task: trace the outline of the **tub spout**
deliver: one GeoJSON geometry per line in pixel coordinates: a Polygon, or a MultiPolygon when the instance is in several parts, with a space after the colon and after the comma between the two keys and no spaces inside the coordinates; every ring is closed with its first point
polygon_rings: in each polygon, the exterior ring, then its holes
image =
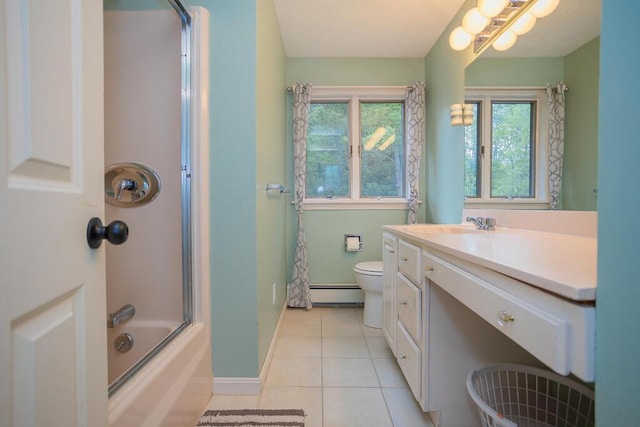
{"type": "Polygon", "coordinates": [[[109,313],[109,317],[107,321],[107,328],[113,328],[117,326],[121,323],[130,319],[134,316],[135,312],[135,307],[130,304],[126,304],[114,313],[109,313]]]}

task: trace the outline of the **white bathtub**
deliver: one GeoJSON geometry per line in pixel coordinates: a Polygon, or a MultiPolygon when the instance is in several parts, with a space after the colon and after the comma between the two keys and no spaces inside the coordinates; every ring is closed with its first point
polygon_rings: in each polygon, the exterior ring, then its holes
{"type": "Polygon", "coordinates": [[[132,320],[116,327],[108,329],[107,333],[108,353],[108,381],[110,385],[125,372],[129,368],[148,353],[157,344],[174,330],[177,327],[167,322],[157,321],[140,321],[132,320]],[[123,353],[116,350],[114,344],[116,337],[125,332],[133,337],[133,345],[129,351],[123,353]]]}
{"type": "MultiPolygon", "coordinates": [[[[165,426],[191,426],[195,425],[212,394],[209,288],[210,284],[209,254],[209,189],[208,106],[206,95],[209,91],[208,72],[208,31],[209,15],[205,8],[195,7],[191,11],[194,18],[192,44],[192,87],[199,88],[192,93],[192,167],[193,187],[192,192],[193,214],[192,230],[193,260],[194,323],[188,326],[110,397],[108,404],[108,421],[110,426],[152,427],[165,426]]],[[[158,342],[158,336],[165,336],[175,325],[159,322],[149,322],[138,316],[109,332],[110,354],[115,336],[130,329],[135,341],[131,352],[146,353],[145,348],[158,342]]],[[[109,375],[110,383],[129,367],[127,357],[138,359],[139,355],[123,353],[124,357],[114,356],[108,364],[114,369],[109,375]]],[[[163,300],[159,298],[156,302],[160,304],[163,300]]]]}
{"type": "MultiPolygon", "coordinates": [[[[195,425],[211,394],[210,350],[206,327],[201,323],[194,323],[188,327],[174,339],[158,354],[109,398],[109,426],[153,427],[167,425],[180,426],[195,425]]],[[[141,334],[145,333],[144,329],[154,328],[131,326],[141,334]]],[[[160,329],[162,325],[155,328],[160,329]]]]}

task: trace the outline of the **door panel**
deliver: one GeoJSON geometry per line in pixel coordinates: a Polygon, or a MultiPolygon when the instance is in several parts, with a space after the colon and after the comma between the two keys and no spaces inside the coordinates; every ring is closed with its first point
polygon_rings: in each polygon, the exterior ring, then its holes
{"type": "Polygon", "coordinates": [[[11,338],[13,354],[12,362],[14,407],[14,420],[23,420],[26,425],[77,425],[77,410],[76,403],[82,400],[77,382],[83,375],[80,362],[83,358],[82,338],[78,335],[82,322],[84,298],[80,289],[70,293],[14,320],[11,325],[11,338]],[[63,357],[51,357],[59,353],[59,347],[65,350],[63,357]]]}
{"type": "Polygon", "coordinates": [[[44,2],[11,1],[6,4],[6,32],[8,65],[7,69],[8,89],[9,119],[8,138],[10,167],[9,186],[23,185],[27,187],[43,186],[69,187],[73,177],[77,183],[78,177],[72,175],[74,159],[78,161],[81,125],[74,128],[74,116],[73,107],[78,104],[76,97],[81,89],[81,52],[73,49],[74,33],[81,30],[77,14],[79,0],[44,2]]]}
{"type": "Polygon", "coordinates": [[[91,251],[86,240],[86,226],[91,217],[104,217],[103,186],[103,107],[102,0],[66,0],[36,1],[0,0],[0,101],[0,281],[2,288],[0,310],[0,425],[29,426],[33,425],[96,426],[107,425],[106,324],[104,247],[91,251]]]}

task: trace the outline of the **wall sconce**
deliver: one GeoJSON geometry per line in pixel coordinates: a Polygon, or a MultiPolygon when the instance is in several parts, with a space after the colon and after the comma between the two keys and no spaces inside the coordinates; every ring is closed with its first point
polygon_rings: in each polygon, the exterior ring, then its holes
{"type": "Polygon", "coordinates": [[[473,104],[454,104],[450,106],[450,122],[452,126],[458,126],[463,125],[467,126],[472,124],[474,119],[473,108],[473,104]]]}
{"type": "Polygon", "coordinates": [[[455,50],[465,50],[473,41],[474,53],[479,53],[491,45],[497,50],[507,50],[516,42],[517,36],[525,34],[532,29],[538,18],[543,18],[554,11],[560,0],[478,0],[477,6],[471,9],[463,16],[462,25],[454,29],[449,38],[450,46],[455,50]]]}

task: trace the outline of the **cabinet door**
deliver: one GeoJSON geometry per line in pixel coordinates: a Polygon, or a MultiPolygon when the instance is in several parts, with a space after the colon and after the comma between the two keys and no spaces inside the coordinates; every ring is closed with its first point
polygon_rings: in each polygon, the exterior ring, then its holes
{"type": "Polygon", "coordinates": [[[383,333],[394,355],[396,354],[396,347],[395,343],[397,314],[396,307],[396,286],[397,264],[397,239],[391,235],[385,233],[383,236],[383,333]]]}
{"type": "Polygon", "coordinates": [[[420,349],[414,342],[402,324],[398,321],[397,350],[397,361],[405,377],[416,400],[420,402],[421,398],[422,382],[422,353],[420,349]]]}
{"type": "Polygon", "coordinates": [[[410,281],[417,285],[422,284],[421,269],[420,265],[421,263],[421,259],[420,255],[421,251],[417,246],[401,240],[398,243],[398,265],[399,271],[403,273],[410,281]]]}
{"type": "Polygon", "coordinates": [[[411,283],[400,273],[397,278],[397,302],[398,318],[415,342],[420,343],[422,334],[421,327],[422,323],[421,290],[411,283]]]}
{"type": "Polygon", "coordinates": [[[427,252],[424,251],[425,275],[436,284],[501,332],[562,376],[570,373],[569,325],[566,320],[501,288],[427,252]]]}

